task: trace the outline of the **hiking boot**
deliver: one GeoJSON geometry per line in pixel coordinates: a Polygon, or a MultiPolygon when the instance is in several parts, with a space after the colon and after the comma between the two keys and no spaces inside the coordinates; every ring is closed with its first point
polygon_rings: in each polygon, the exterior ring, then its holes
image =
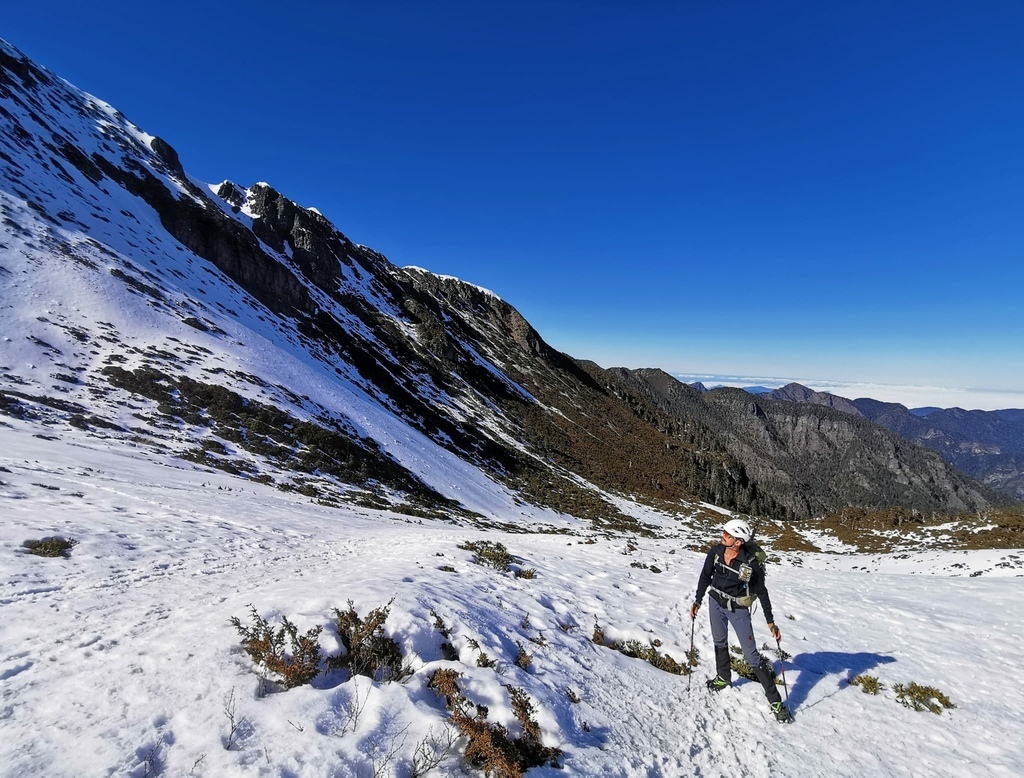
{"type": "Polygon", "coordinates": [[[732,686],[730,682],[724,680],[719,676],[706,681],[706,685],[709,690],[713,692],[717,692],[723,689],[732,686]]]}
{"type": "Polygon", "coordinates": [[[793,721],[792,716],[783,702],[771,703],[771,710],[778,722],[785,723],[789,723],[793,721]]]}

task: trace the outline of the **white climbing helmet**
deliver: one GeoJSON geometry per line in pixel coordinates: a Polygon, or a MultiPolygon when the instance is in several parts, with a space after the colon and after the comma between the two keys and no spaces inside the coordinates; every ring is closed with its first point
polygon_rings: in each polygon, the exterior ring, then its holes
{"type": "Polygon", "coordinates": [[[747,523],[740,519],[732,519],[725,524],[723,528],[729,535],[742,541],[747,542],[751,539],[752,535],[751,529],[747,523]]]}

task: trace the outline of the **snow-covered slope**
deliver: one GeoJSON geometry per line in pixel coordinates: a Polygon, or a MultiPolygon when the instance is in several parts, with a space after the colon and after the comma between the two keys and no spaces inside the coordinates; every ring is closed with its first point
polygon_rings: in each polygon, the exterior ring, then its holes
{"type": "MultiPolygon", "coordinates": [[[[712,656],[708,625],[698,617],[694,638],[701,660],[691,681],[591,642],[596,623],[607,640],[662,641],[659,650],[682,662],[691,636],[686,610],[702,562],[686,529],[653,540],[592,534],[489,533],[369,510],[333,509],[222,473],[135,458],[84,433],[56,441],[35,436],[35,426],[14,419],[0,427],[0,616],[0,775],[409,776],[419,744],[436,742],[446,731],[444,704],[426,684],[433,669],[456,668],[468,698],[518,735],[507,686],[523,689],[534,705],[544,744],[562,749],[561,769],[534,767],[529,775],[630,776],[744,775],[755,776],[1006,776],[1024,774],[1021,674],[1017,657],[1024,616],[1019,604],[1022,555],[1006,551],[998,568],[986,552],[917,555],[892,568],[879,558],[807,554],[772,565],[768,579],[786,650],[793,656],[783,667],[796,723],[782,726],[770,718],[759,686],[745,681],[711,699],[703,687],[712,656]],[[261,696],[259,680],[228,619],[247,621],[250,604],[275,625],[285,615],[303,631],[325,624],[320,643],[328,653],[340,652],[332,611],[351,602],[361,615],[394,599],[385,631],[398,642],[415,672],[402,683],[380,684],[339,671],[322,675],[311,685],[261,696]],[[474,564],[460,543],[484,538],[503,542],[532,579],[474,564]],[[938,688],[958,707],[936,716],[898,705],[892,687],[913,682],[938,688]],[[46,559],[18,552],[22,541],[56,533],[78,540],[68,559],[46,559]],[[877,696],[865,695],[847,679],[872,674],[887,687],[877,696]],[[434,614],[446,625],[458,658],[445,660],[434,614]],[[526,669],[514,663],[521,644],[532,658],[526,669]],[[493,668],[477,666],[481,650],[497,663],[493,668]]],[[[461,757],[462,739],[429,775],[475,775],[461,757]]],[[[770,639],[759,613],[754,616],[757,643],[770,639]]]]}
{"type": "MultiPolygon", "coordinates": [[[[481,417],[490,434],[502,438],[501,412],[453,371],[447,385],[379,335],[392,330],[414,345],[420,336],[395,293],[403,273],[369,250],[352,246],[317,213],[291,214],[294,234],[274,248],[258,236],[277,241],[271,227],[261,226],[279,212],[296,209],[263,184],[244,190],[227,182],[212,188],[188,178],[168,145],[138,129],[111,107],[25,61],[15,49],[0,41],[5,68],[0,86],[0,212],[5,230],[0,238],[0,281],[2,285],[0,368],[4,385],[25,400],[99,420],[90,427],[111,434],[131,430],[137,439],[180,455],[187,424],[161,411],[127,383],[142,370],[171,379],[162,386],[173,396],[182,377],[223,388],[300,420],[313,422],[356,442],[371,463],[389,460],[405,471],[404,483],[368,484],[392,492],[417,481],[469,513],[511,512],[518,500],[450,442],[470,413],[481,417]],[[326,269],[310,260],[309,241],[316,239],[333,253],[326,269]],[[212,219],[213,237],[193,236],[212,219]],[[253,220],[255,203],[266,210],[264,220],[253,220]],[[367,325],[368,310],[380,320],[378,329],[367,325]],[[335,339],[329,340],[322,329],[329,324],[335,339]],[[229,244],[210,249],[209,240],[229,244]]],[[[203,419],[232,468],[294,486],[287,467],[274,467],[252,452],[245,431],[218,429],[216,423],[203,419]]],[[[466,351],[511,392],[521,391],[467,344],[466,351]]],[[[338,477],[333,495],[343,497],[360,486],[338,477]]],[[[483,449],[471,432],[461,445],[483,449]]]]}

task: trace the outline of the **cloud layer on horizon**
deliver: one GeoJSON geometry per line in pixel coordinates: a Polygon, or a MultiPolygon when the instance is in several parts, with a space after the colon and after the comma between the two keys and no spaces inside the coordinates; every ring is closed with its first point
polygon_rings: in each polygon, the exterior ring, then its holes
{"type": "Polygon", "coordinates": [[[902,385],[866,382],[856,382],[822,379],[675,373],[675,377],[687,383],[700,382],[709,387],[719,385],[740,387],[757,386],[776,388],[795,382],[817,391],[826,392],[850,399],[869,398],[885,402],[900,403],[909,408],[928,407],[950,408],[957,407],[969,410],[992,410],[1016,408],[1024,408],[1024,391],[1014,391],[982,388],[902,385]]]}

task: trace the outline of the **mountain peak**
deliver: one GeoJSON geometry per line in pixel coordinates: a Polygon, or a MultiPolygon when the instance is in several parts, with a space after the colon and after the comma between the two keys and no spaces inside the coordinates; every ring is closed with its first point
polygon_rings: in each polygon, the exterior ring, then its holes
{"type": "Polygon", "coordinates": [[[808,403],[826,406],[856,416],[863,416],[860,410],[849,399],[825,392],[819,392],[796,382],[792,382],[780,388],[767,393],[769,398],[791,402],[808,403]]]}

